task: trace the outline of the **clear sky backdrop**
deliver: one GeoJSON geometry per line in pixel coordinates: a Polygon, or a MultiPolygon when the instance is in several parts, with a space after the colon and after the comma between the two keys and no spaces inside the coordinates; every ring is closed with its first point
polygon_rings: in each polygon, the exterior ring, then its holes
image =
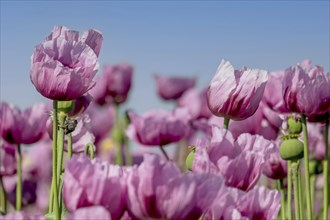
{"type": "MultiPolygon", "coordinates": [[[[34,46],[42,42],[55,25],[64,25],[72,29],[82,31],[91,28],[99,29],[103,34],[104,40],[100,55],[100,61],[101,67],[106,63],[114,64],[125,61],[133,65],[135,69],[133,87],[126,107],[130,107],[141,113],[149,109],[160,107],[169,109],[173,107],[173,103],[165,103],[160,100],[156,93],[154,74],[185,76],[198,76],[198,88],[206,87],[212,78],[222,58],[229,60],[237,68],[244,66],[265,69],[269,71],[284,69],[306,58],[312,59],[313,63],[323,65],[328,72],[330,59],[329,37],[329,1],[172,1],[166,2],[140,1],[6,1],[1,2],[1,100],[13,103],[24,109],[34,103],[45,100],[35,89],[30,80],[29,72],[30,66],[30,59],[34,46]]],[[[100,67],[99,74],[103,71],[100,67]]]]}

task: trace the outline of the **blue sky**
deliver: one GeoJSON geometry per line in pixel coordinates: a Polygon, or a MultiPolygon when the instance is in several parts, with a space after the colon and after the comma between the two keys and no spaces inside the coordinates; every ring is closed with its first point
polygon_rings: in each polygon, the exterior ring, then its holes
{"type": "Polygon", "coordinates": [[[206,87],[212,78],[222,58],[229,60],[237,68],[244,66],[266,69],[270,71],[283,69],[306,58],[311,58],[314,64],[323,65],[328,72],[330,64],[329,47],[329,1],[271,1],[267,2],[253,1],[209,1],[205,2],[197,1],[190,2],[186,1],[155,2],[149,1],[68,1],[43,2],[39,1],[1,1],[1,81],[0,96],[1,100],[13,103],[22,108],[26,108],[32,104],[45,100],[35,89],[29,78],[30,59],[34,46],[40,43],[50,32],[55,25],[64,25],[72,29],[82,31],[91,28],[99,29],[103,34],[104,40],[100,55],[100,61],[101,67],[106,63],[114,64],[125,61],[133,65],[135,69],[133,87],[126,107],[132,108],[139,112],[160,107],[169,109],[173,107],[174,103],[164,103],[157,97],[153,75],[157,73],[163,75],[198,76],[198,87],[206,87]]]}

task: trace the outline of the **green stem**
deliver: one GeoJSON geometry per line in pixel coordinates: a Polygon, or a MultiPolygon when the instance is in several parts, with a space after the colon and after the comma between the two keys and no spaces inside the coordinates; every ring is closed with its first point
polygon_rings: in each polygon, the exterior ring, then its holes
{"type": "Polygon", "coordinates": [[[0,204],[1,202],[0,210],[0,214],[2,215],[6,215],[7,211],[6,196],[6,191],[5,191],[3,183],[2,176],[0,176],[0,204]]]}
{"type": "Polygon", "coordinates": [[[171,161],[170,160],[167,154],[162,145],[158,146],[160,147],[160,149],[165,157],[167,161],[171,161]]]}
{"type": "Polygon", "coordinates": [[[329,119],[326,120],[326,121],[324,137],[325,143],[325,157],[323,163],[324,181],[323,198],[324,196],[323,207],[324,207],[323,214],[323,219],[327,219],[328,217],[329,203],[328,199],[329,201],[328,193],[329,195],[329,145],[328,141],[329,123],[329,119]]]}
{"type": "Polygon", "coordinates": [[[285,214],[286,216],[285,211],[285,199],[284,184],[282,179],[281,179],[277,181],[278,190],[280,191],[281,195],[281,219],[284,220],[286,219],[285,214]]]}
{"type": "Polygon", "coordinates": [[[314,204],[313,204],[315,196],[315,189],[316,175],[314,174],[310,176],[310,182],[311,192],[312,204],[312,208],[314,204]]]}
{"type": "Polygon", "coordinates": [[[62,214],[62,204],[61,206],[62,201],[62,197],[61,182],[62,171],[63,163],[64,149],[65,129],[65,121],[67,116],[65,112],[59,111],[58,118],[59,123],[58,140],[58,145],[57,171],[57,180],[58,192],[59,212],[61,216],[62,214]]]}
{"type": "Polygon", "coordinates": [[[302,124],[304,139],[304,160],[305,170],[304,168],[305,176],[305,187],[306,193],[307,211],[307,218],[309,219],[313,219],[312,203],[311,198],[310,185],[309,162],[309,158],[308,139],[307,124],[305,115],[302,115],[302,124]]]}
{"type": "Polygon", "coordinates": [[[291,171],[292,173],[291,168],[291,161],[288,161],[288,166],[287,183],[287,209],[288,219],[291,220],[292,218],[292,178],[291,171]]]}
{"type": "Polygon", "coordinates": [[[299,176],[298,178],[299,172],[299,166],[297,162],[292,162],[291,167],[292,171],[292,175],[294,187],[294,196],[295,214],[295,219],[301,219],[300,214],[300,208],[299,201],[300,203],[299,194],[299,176]]]}
{"type": "Polygon", "coordinates": [[[58,152],[57,167],[57,183],[59,187],[60,181],[60,177],[62,173],[62,167],[64,151],[64,147],[65,129],[65,121],[67,116],[65,115],[67,114],[61,111],[60,111],[58,115],[59,126],[58,137],[58,149],[57,154],[58,152]]]}
{"type": "Polygon", "coordinates": [[[95,157],[94,145],[92,143],[88,143],[90,144],[87,144],[84,150],[84,153],[92,159],[95,157]]]}
{"type": "Polygon", "coordinates": [[[126,165],[128,166],[132,166],[133,164],[133,158],[131,153],[130,144],[128,138],[125,138],[125,157],[126,165]]]}
{"type": "Polygon", "coordinates": [[[302,190],[303,186],[302,185],[302,176],[301,169],[299,169],[298,181],[300,182],[298,182],[299,188],[299,203],[300,217],[303,219],[305,219],[304,208],[303,210],[304,202],[302,190]]]}
{"type": "Polygon", "coordinates": [[[122,141],[122,137],[120,125],[120,121],[119,104],[116,104],[115,107],[115,123],[112,134],[112,137],[115,143],[116,149],[116,156],[115,158],[116,164],[121,165],[123,165],[123,156],[122,141]]]}
{"type": "Polygon", "coordinates": [[[69,133],[67,136],[68,140],[67,138],[68,152],[68,156],[70,160],[72,157],[72,150],[73,152],[72,147],[72,133],[69,133]]]}
{"type": "Polygon", "coordinates": [[[21,147],[19,143],[17,146],[17,177],[16,194],[16,211],[20,211],[21,210],[22,202],[22,160],[21,147]]]}
{"type": "Polygon", "coordinates": [[[222,126],[226,129],[230,128],[229,127],[229,124],[230,118],[226,117],[224,117],[224,126],[222,126]]]}
{"type": "Polygon", "coordinates": [[[58,125],[57,120],[57,101],[53,101],[53,109],[54,107],[53,114],[53,134],[52,153],[52,164],[52,191],[54,192],[50,193],[54,196],[50,196],[49,209],[49,213],[55,212],[55,219],[59,219],[60,220],[59,206],[58,199],[57,177],[57,129],[58,125]],[[53,203],[51,201],[54,199],[53,203]],[[52,205],[53,207],[50,206],[52,205]]]}

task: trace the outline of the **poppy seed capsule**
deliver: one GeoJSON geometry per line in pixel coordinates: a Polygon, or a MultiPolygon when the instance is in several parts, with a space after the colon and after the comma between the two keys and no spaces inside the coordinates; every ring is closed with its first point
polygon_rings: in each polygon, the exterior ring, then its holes
{"type": "Polygon", "coordinates": [[[193,149],[188,155],[186,159],[186,165],[187,169],[191,171],[192,170],[193,160],[194,160],[195,152],[193,149]]]}
{"type": "Polygon", "coordinates": [[[300,134],[302,131],[302,124],[300,120],[299,119],[295,119],[290,117],[288,120],[288,130],[290,134],[300,134]]]}
{"type": "Polygon", "coordinates": [[[280,155],[282,159],[286,160],[290,160],[295,161],[300,159],[303,158],[304,148],[303,143],[299,140],[295,138],[293,139],[284,140],[281,144],[280,147],[280,155]]]}
{"type": "Polygon", "coordinates": [[[61,111],[67,113],[71,112],[74,108],[74,101],[58,101],[58,107],[57,105],[58,111],[61,111]]]}

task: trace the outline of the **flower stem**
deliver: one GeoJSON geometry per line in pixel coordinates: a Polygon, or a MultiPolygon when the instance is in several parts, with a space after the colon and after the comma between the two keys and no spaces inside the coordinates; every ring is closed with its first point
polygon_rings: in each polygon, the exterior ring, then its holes
{"type": "Polygon", "coordinates": [[[171,161],[170,160],[167,154],[162,145],[158,146],[160,147],[160,149],[165,157],[167,161],[171,161]]]}
{"type": "Polygon", "coordinates": [[[299,201],[300,217],[303,219],[305,219],[305,215],[303,207],[304,206],[304,202],[302,190],[302,176],[301,169],[299,169],[298,181],[300,182],[298,182],[299,188],[299,201]]]}
{"type": "Polygon", "coordinates": [[[55,212],[55,219],[59,219],[60,220],[59,206],[58,199],[57,177],[57,129],[58,125],[57,120],[57,101],[53,101],[53,134],[52,153],[52,186],[53,196],[50,196],[49,209],[49,213],[55,212]],[[52,203],[51,200],[55,200],[52,203]]]}
{"type": "Polygon", "coordinates": [[[58,185],[59,187],[61,172],[62,174],[62,167],[64,151],[64,145],[65,131],[65,127],[66,113],[60,111],[58,115],[59,126],[58,137],[58,147],[57,151],[58,155],[57,166],[57,171],[58,185]]]}
{"type": "Polygon", "coordinates": [[[90,144],[87,144],[84,150],[84,153],[92,159],[95,157],[94,146],[92,143],[88,143],[90,144]]]}
{"type": "Polygon", "coordinates": [[[21,210],[22,202],[22,160],[21,147],[19,143],[17,146],[17,177],[16,194],[16,211],[20,211],[21,210]]]}
{"type": "Polygon", "coordinates": [[[117,147],[116,152],[116,156],[115,158],[116,164],[121,165],[123,165],[123,156],[122,141],[122,137],[120,123],[119,118],[120,120],[119,104],[116,104],[115,107],[115,122],[114,127],[112,133],[112,137],[116,145],[115,146],[117,147]]]}
{"type": "Polygon", "coordinates": [[[288,219],[291,220],[292,218],[292,178],[291,171],[292,173],[291,166],[291,161],[288,161],[288,166],[287,183],[287,188],[288,186],[287,193],[287,209],[288,219]]]}
{"type": "Polygon", "coordinates": [[[285,208],[285,199],[284,184],[282,179],[281,179],[277,181],[278,190],[280,191],[281,195],[281,219],[285,220],[286,219],[285,215],[286,217],[285,208]]]}
{"type": "Polygon", "coordinates": [[[70,160],[72,157],[72,135],[70,132],[67,136],[68,140],[67,139],[68,149],[68,156],[70,160]]]}
{"type": "Polygon", "coordinates": [[[229,126],[229,124],[230,118],[226,117],[224,117],[224,126],[223,127],[228,130],[229,126]]]}
{"type": "Polygon", "coordinates": [[[310,189],[310,185],[309,162],[309,158],[308,139],[307,124],[305,115],[302,115],[301,120],[302,118],[302,124],[304,139],[304,162],[305,170],[304,168],[305,174],[305,187],[306,193],[307,211],[307,218],[309,219],[313,219],[312,207],[311,194],[310,189]]]}
{"type": "Polygon", "coordinates": [[[314,174],[310,176],[310,183],[311,191],[312,205],[312,206],[315,204],[313,204],[315,196],[314,191],[315,193],[315,189],[316,175],[314,174]]]}
{"type": "Polygon", "coordinates": [[[325,157],[323,162],[324,178],[324,184],[323,195],[324,199],[323,204],[323,219],[327,219],[328,217],[329,203],[328,199],[329,201],[328,193],[329,195],[329,145],[328,141],[329,125],[329,119],[326,120],[326,121],[324,137],[325,143],[325,157]]]}
{"type": "Polygon", "coordinates": [[[299,178],[299,166],[297,162],[293,162],[291,163],[292,175],[294,186],[294,195],[295,213],[295,219],[301,219],[300,214],[300,208],[299,201],[300,203],[299,194],[299,182],[298,184],[299,178]]]}
{"type": "Polygon", "coordinates": [[[2,215],[6,215],[7,211],[6,197],[6,193],[3,183],[2,176],[0,176],[0,205],[1,203],[0,210],[0,214],[2,215]]]}
{"type": "Polygon", "coordinates": [[[65,112],[59,111],[58,118],[59,123],[58,140],[58,145],[57,166],[57,178],[58,194],[59,210],[60,216],[62,212],[62,207],[61,202],[62,204],[62,199],[61,180],[63,163],[64,149],[65,128],[65,121],[67,116],[65,112]]]}

